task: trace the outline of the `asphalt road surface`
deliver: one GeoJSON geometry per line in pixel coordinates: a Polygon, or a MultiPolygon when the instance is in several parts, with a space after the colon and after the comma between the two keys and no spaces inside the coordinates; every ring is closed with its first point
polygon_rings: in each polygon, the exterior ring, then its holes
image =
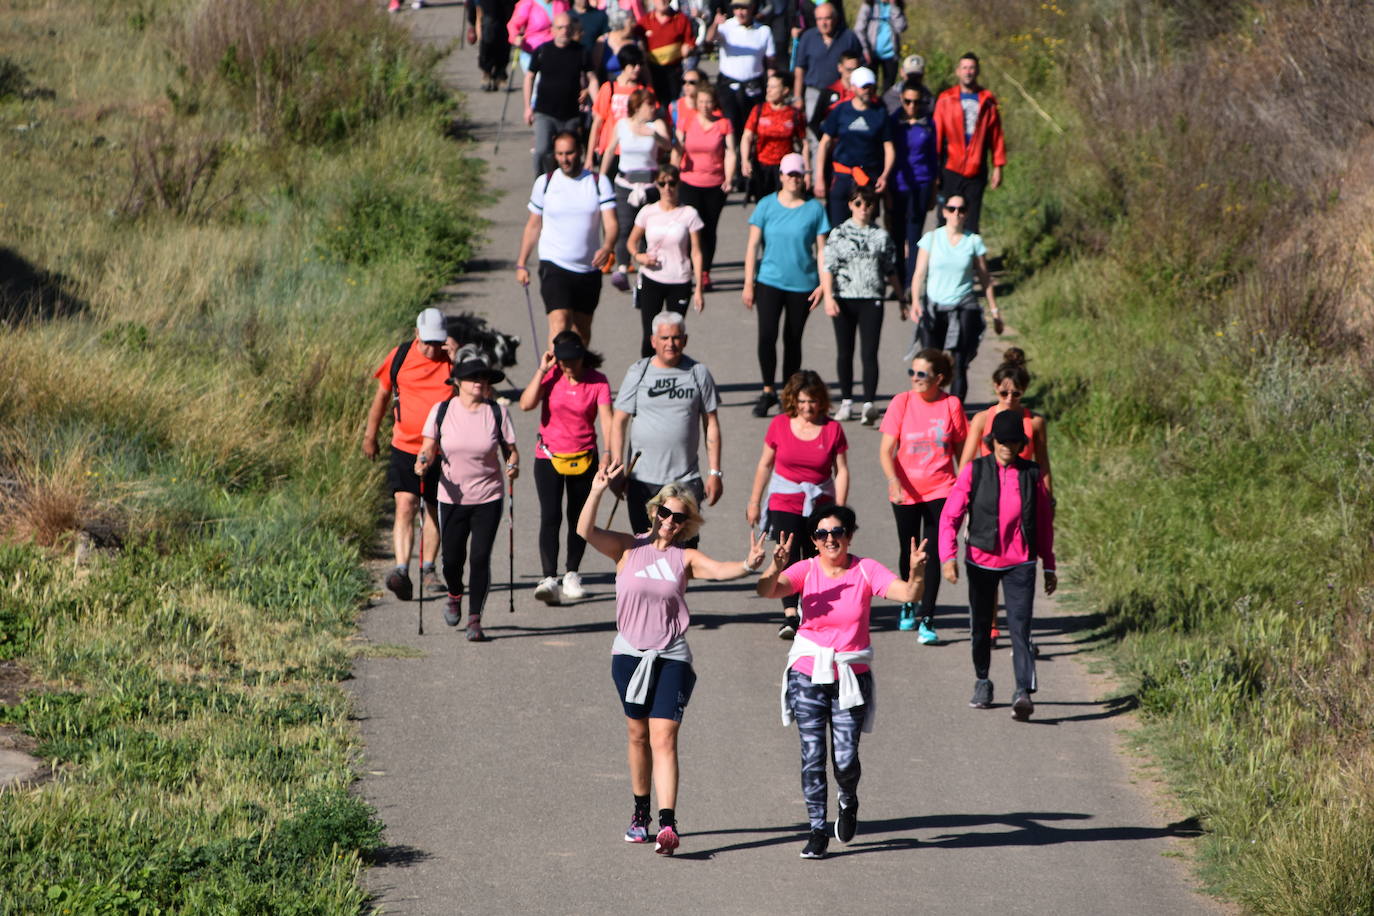
{"type": "MultiPolygon", "coordinates": [[[[506,532],[497,535],[496,580],[485,618],[490,643],[470,644],[441,622],[439,598],[427,603],[425,636],[416,634],[416,604],[396,602],[381,586],[361,625],[367,642],[418,649],[421,656],[360,658],[353,683],[364,742],[361,791],[384,819],[388,847],[366,879],[381,912],[400,914],[674,912],[727,913],[890,912],[1072,914],[1217,912],[1219,905],[1196,893],[1183,861],[1191,847],[1120,748],[1130,704],[1105,700],[1110,685],[1087,671],[1076,640],[1087,624],[1038,596],[1034,631],[1041,650],[1035,718],[1027,725],[1011,720],[1011,655],[1004,638],[993,662],[998,708],[981,712],[966,706],[973,686],[963,587],[942,587],[937,625],[944,644],[925,648],[896,628],[896,605],[875,601],[873,623],[881,713],[876,731],[863,739],[859,835],[821,862],[799,859],[806,832],[797,733],[780,724],[778,691],[788,645],[776,637],[777,604],[753,596],[753,580],[691,586],[692,644],[699,680],[681,732],[680,851],[671,860],[621,839],[631,812],[623,718],[608,671],[615,616],[611,563],[590,549],[583,569],[589,596],[575,605],[550,608],[532,598],[537,577],[537,499],[529,476],[516,482],[514,613],[508,613],[506,532]]],[[[722,217],[716,283],[702,315],[690,315],[688,353],[710,366],[722,391],[725,496],[707,515],[701,548],[716,558],[739,559],[748,549],[744,507],[766,424],[749,413],[758,385],[754,317],[739,301],[747,211],[734,195],[722,217]]],[[[492,153],[503,96],[479,91],[475,48],[454,49],[444,68],[451,85],[466,93],[472,154],[486,159],[489,187],[502,195],[484,214],[491,222],[484,245],[445,308],[473,310],[526,339],[529,319],[512,271],[532,176],[518,90],[512,96],[498,157],[492,153]]],[[[855,422],[846,424],[853,481],[850,500],[861,525],[852,550],[896,567],[896,535],[876,457],[878,433],[855,422]]],[[[628,296],[605,285],[592,340],[614,385],[637,354],[639,323],[628,296]]],[[[908,385],[902,361],[911,330],[890,306],[884,329],[881,387],[884,399],[908,385]]],[[[427,41],[457,45],[462,6],[447,2],[402,15],[427,41]]],[[[808,323],[804,364],[834,379],[834,341],[828,319],[818,310],[808,323]]],[[[1002,342],[988,335],[973,374],[969,409],[985,407],[1002,342]]],[[[523,387],[538,360],[527,343],[509,381],[523,387]]],[[[516,428],[527,457],[538,421],[516,410],[516,428]]],[[[1073,587],[1072,563],[1065,563],[1060,578],[1073,587]]],[[[1015,324],[1015,299],[1003,303],[1015,324]]]]}

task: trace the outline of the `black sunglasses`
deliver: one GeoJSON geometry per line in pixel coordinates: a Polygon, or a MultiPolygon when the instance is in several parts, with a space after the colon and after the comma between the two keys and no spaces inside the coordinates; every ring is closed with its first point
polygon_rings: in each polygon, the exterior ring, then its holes
{"type": "Polygon", "coordinates": [[[684,85],[696,85],[699,81],[695,79],[684,79],[684,85]]]}
{"type": "Polygon", "coordinates": [[[966,207],[962,206],[945,206],[944,208],[946,212],[959,213],[966,213],[966,207]]]}
{"type": "Polygon", "coordinates": [[[687,514],[679,512],[674,512],[664,505],[660,505],[656,511],[658,519],[662,520],[671,518],[675,524],[680,526],[686,523],[690,519],[687,514]]]}
{"type": "Polygon", "coordinates": [[[821,529],[819,528],[812,532],[812,539],[823,541],[833,537],[838,540],[848,534],[847,528],[843,526],[837,526],[827,529],[821,529]]]}
{"type": "Polygon", "coordinates": [[[918,370],[908,369],[907,372],[910,377],[920,379],[934,378],[935,374],[922,370],[918,370]]]}
{"type": "Polygon", "coordinates": [[[679,181],[675,180],[660,180],[655,183],[660,187],[678,187],[679,181]]]}
{"type": "Polygon", "coordinates": [[[1011,389],[1009,390],[999,390],[996,392],[999,397],[1020,397],[1023,393],[1021,390],[1011,389]]]}
{"type": "Polygon", "coordinates": [[[908,105],[915,104],[919,101],[919,98],[902,98],[900,102],[904,105],[908,105]]]}

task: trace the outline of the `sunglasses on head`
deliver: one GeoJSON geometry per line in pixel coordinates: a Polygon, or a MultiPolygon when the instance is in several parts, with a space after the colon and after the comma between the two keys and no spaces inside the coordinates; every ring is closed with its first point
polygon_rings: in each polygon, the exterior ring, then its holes
{"type": "Polygon", "coordinates": [[[832,528],[824,529],[819,528],[812,532],[812,539],[823,541],[833,537],[837,540],[847,535],[847,529],[843,526],[837,526],[832,528]]]}
{"type": "Polygon", "coordinates": [[[674,523],[680,526],[686,523],[690,517],[687,514],[679,512],[674,512],[664,505],[660,505],[656,511],[657,518],[661,520],[672,519],[674,523]]]}
{"type": "Polygon", "coordinates": [[[946,212],[957,213],[965,213],[967,208],[964,206],[947,206],[944,207],[946,212]]]}
{"type": "Polygon", "coordinates": [[[922,379],[935,378],[934,374],[923,370],[908,369],[907,372],[910,377],[917,379],[922,379]]]}

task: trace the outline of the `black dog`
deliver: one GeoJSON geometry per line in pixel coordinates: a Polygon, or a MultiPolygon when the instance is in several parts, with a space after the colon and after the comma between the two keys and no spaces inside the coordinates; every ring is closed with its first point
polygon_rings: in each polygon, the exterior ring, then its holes
{"type": "Polygon", "coordinates": [[[495,356],[498,366],[503,368],[515,365],[517,361],[516,353],[520,343],[519,338],[492,328],[485,319],[469,312],[464,312],[459,314],[447,316],[447,325],[449,334],[458,341],[460,346],[473,345],[495,356]]]}

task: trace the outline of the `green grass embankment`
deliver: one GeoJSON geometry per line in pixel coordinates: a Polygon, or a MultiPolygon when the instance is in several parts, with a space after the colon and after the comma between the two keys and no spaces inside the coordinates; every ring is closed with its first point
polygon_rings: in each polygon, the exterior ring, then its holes
{"type": "Polygon", "coordinates": [[[1140,703],[1139,743],[1158,761],[1187,813],[1201,818],[1200,871],[1209,887],[1256,913],[1345,914],[1374,912],[1374,450],[1371,437],[1370,250],[1374,235],[1366,162],[1373,140],[1374,8],[1351,0],[1193,4],[1154,3],[1014,4],[931,0],[908,6],[909,48],[927,55],[932,85],[949,84],[953,60],[967,48],[982,53],[985,81],[1001,98],[1011,157],[1004,189],[988,194],[984,233],[1017,287],[1005,300],[1035,374],[1029,401],[1049,417],[1068,605],[1101,616],[1115,670],[1140,703]]]}
{"type": "Polygon", "coordinates": [[[370,587],[360,563],[375,534],[381,471],[358,456],[360,422],[371,392],[366,372],[402,334],[427,298],[462,267],[475,226],[476,168],[445,135],[454,102],[436,80],[437,53],[423,50],[371,6],[349,0],[77,3],[13,5],[0,45],[0,250],[5,265],[0,337],[0,523],[0,660],[17,661],[32,682],[28,696],[0,719],[33,735],[55,771],[50,783],[0,795],[0,910],[11,912],[357,913],[365,897],[357,881],[362,858],[379,844],[380,824],[350,790],[357,737],[339,681],[348,676],[356,614],[370,587]]]}

